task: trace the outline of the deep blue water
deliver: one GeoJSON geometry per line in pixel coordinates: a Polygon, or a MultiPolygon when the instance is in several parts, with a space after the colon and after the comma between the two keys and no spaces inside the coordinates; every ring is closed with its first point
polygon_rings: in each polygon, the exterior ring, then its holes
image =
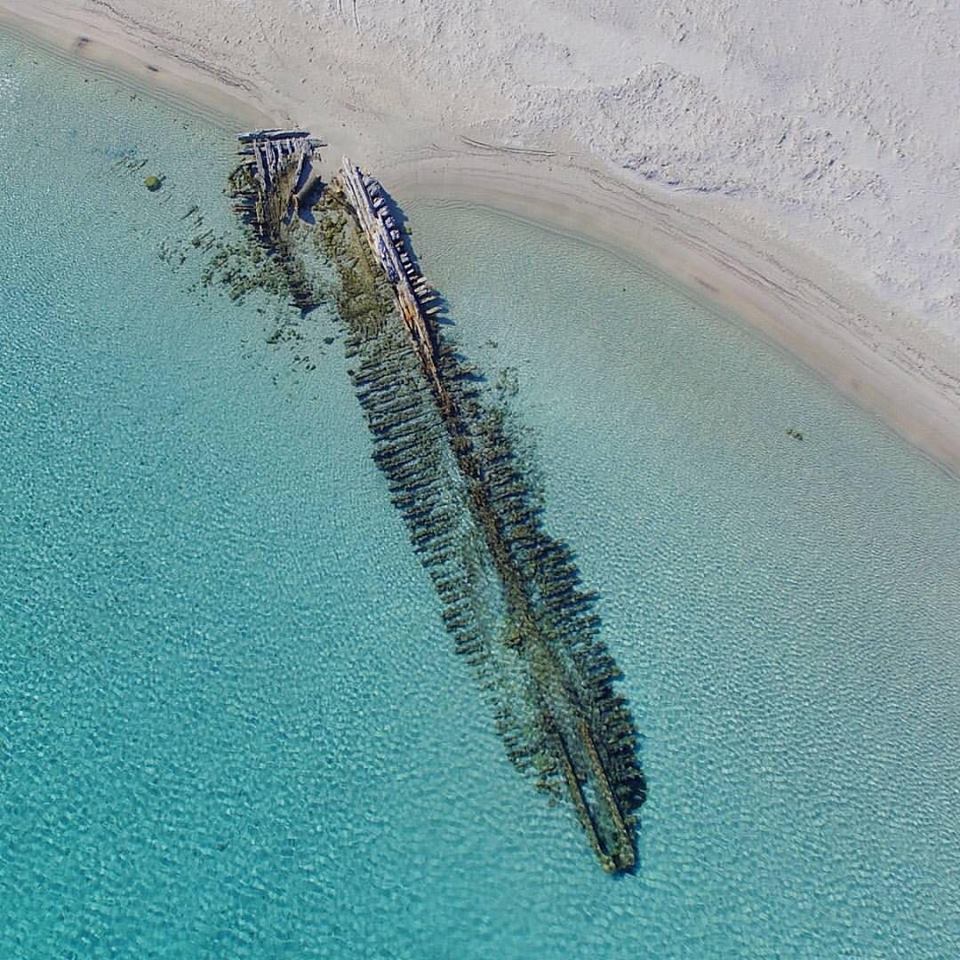
{"type": "Polygon", "coordinates": [[[266,297],[238,305],[200,287],[187,212],[195,204],[217,234],[234,230],[223,188],[233,149],[228,133],[0,37],[0,886],[0,958],[614,958],[654,957],[951,958],[960,954],[960,499],[956,482],[737,323],[686,300],[650,273],[585,245],[479,209],[424,201],[406,204],[427,274],[448,297],[459,343],[492,376],[513,367],[520,388],[512,403],[547,495],[547,527],[573,544],[587,583],[600,589],[605,638],[624,671],[649,781],[635,877],[604,877],[567,808],[550,809],[509,765],[468,667],[453,654],[431,586],[393,509],[347,376],[337,327],[319,311],[296,344],[268,345],[280,309],[266,297]],[[141,182],[151,171],[168,178],[155,196],[141,182]],[[184,246],[184,265],[157,254],[184,246]]]}

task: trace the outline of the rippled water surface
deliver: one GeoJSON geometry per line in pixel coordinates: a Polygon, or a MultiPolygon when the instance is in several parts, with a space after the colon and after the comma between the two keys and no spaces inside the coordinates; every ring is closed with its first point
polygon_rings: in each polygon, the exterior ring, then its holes
{"type": "Polygon", "coordinates": [[[447,295],[458,341],[487,374],[518,384],[511,403],[547,498],[547,528],[575,546],[586,582],[600,590],[605,637],[625,674],[649,783],[634,877],[604,877],[566,807],[549,808],[509,766],[468,667],[452,653],[435,598],[375,467],[336,327],[321,310],[297,329],[304,339],[268,344],[283,311],[265,297],[238,305],[198,284],[205,233],[233,230],[223,186],[233,146],[224,132],[0,37],[0,825],[0,957],[339,958],[954,957],[960,942],[960,597],[960,487],[796,365],[730,321],[684,299],[652,275],[587,246],[478,209],[419,201],[406,205],[427,274],[447,295]],[[142,187],[148,172],[167,177],[157,195],[142,187]]]}

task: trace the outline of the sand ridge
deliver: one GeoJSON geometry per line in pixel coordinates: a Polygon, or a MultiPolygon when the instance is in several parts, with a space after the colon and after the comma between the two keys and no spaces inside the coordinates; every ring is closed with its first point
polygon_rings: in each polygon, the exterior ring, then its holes
{"type": "Polygon", "coordinates": [[[66,52],[237,120],[306,124],[330,141],[334,157],[346,151],[386,177],[395,188],[486,203],[643,258],[700,295],[747,319],[947,467],[960,473],[960,201],[951,185],[960,182],[960,130],[949,119],[960,49],[960,9],[930,0],[894,4],[871,0],[804,5],[716,2],[707,10],[687,2],[536,0],[517,6],[494,0],[163,0],[0,0],[0,22],[43,31],[66,52]]]}

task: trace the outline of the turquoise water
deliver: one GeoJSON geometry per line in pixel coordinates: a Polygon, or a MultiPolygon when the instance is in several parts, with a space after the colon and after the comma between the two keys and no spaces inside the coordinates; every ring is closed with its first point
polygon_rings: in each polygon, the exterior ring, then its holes
{"type": "Polygon", "coordinates": [[[187,242],[182,267],[158,257],[198,232],[180,217],[197,204],[209,229],[232,229],[222,188],[233,145],[222,131],[0,38],[0,344],[0,957],[491,958],[776,957],[953,958],[960,952],[960,583],[958,485],[790,361],[730,321],[684,299],[651,275],[590,247],[478,209],[423,202],[406,205],[427,274],[448,297],[459,343],[492,376],[514,367],[519,388],[512,402],[546,490],[548,530],[574,544],[586,583],[600,588],[604,635],[626,676],[649,784],[635,877],[604,877],[566,808],[549,809],[510,768],[467,665],[452,653],[435,597],[390,501],[345,371],[337,328],[321,314],[301,324],[302,341],[268,345],[279,311],[267,298],[238,305],[194,286],[201,260],[187,242]],[[157,196],[141,186],[148,171],[168,177],[157,196]]]}

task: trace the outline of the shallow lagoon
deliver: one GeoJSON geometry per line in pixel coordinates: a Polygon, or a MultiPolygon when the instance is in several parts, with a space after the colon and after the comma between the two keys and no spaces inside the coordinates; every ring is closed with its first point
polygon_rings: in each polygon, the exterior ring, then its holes
{"type": "Polygon", "coordinates": [[[183,216],[194,204],[217,233],[233,229],[222,188],[233,146],[225,132],[0,38],[0,140],[5,154],[0,252],[0,765],[0,954],[16,957],[700,957],[951,956],[960,933],[960,726],[960,505],[957,484],[777,351],[617,257],[485,211],[443,203],[406,204],[426,272],[447,297],[458,342],[493,378],[512,367],[519,387],[512,403],[547,495],[547,528],[574,544],[588,585],[600,589],[605,635],[626,676],[649,782],[636,877],[604,877],[567,809],[549,809],[508,765],[467,666],[453,655],[431,590],[376,470],[335,327],[321,314],[302,325],[303,342],[267,345],[278,310],[267,298],[240,305],[195,286],[200,264],[183,216]],[[155,196],[141,182],[153,171],[168,178],[155,196]]]}

